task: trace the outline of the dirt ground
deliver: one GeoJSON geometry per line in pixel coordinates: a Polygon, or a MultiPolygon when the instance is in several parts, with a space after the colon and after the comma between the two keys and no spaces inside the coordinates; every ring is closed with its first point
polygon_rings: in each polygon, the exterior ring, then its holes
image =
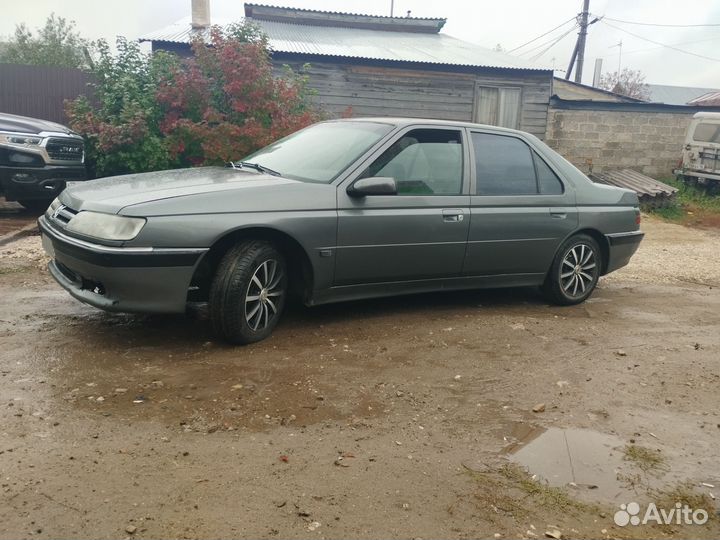
{"type": "Polygon", "coordinates": [[[604,279],[586,304],[565,309],[548,305],[535,291],[526,289],[436,294],[308,308],[293,305],[270,340],[236,349],[214,339],[202,314],[190,317],[110,315],[73,301],[47,274],[38,236],[22,238],[0,248],[0,538],[212,538],[229,537],[330,538],[541,537],[562,534],[562,538],[717,538],[720,534],[716,497],[720,494],[720,232],[644,220],[645,240],[630,266],[604,279]],[[613,518],[620,505],[635,502],[671,510],[676,502],[709,512],[705,525],[615,525],[613,518]]]}

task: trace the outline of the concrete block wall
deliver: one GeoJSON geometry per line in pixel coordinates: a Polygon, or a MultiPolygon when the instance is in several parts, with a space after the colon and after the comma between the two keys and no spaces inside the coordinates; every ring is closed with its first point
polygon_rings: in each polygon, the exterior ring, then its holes
{"type": "Polygon", "coordinates": [[[670,177],[680,158],[687,128],[692,118],[692,113],[564,110],[550,108],[548,115],[548,124],[545,142],[584,172],[589,172],[588,160],[592,160],[592,167],[595,172],[625,168],[629,168],[655,178],[670,177]]]}

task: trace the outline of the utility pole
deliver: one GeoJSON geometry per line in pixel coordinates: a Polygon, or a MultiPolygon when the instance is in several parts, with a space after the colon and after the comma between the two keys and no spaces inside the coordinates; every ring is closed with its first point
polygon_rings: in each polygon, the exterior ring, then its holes
{"type": "Polygon", "coordinates": [[[394,0],[391,0],[390,15],[390,17],[393,17],[394,15],[394,0]]]}
{"type": "Polygon", "coordinates": [[[575,74],[575,82],[580,83],[582,82],[582,78],[587,31],[588,26],[589,4],[590,0],[583,0],[583,10],[580,16],[580,31],[578,35],[577,46],[577,64],[575,74]]]}
{"type": "Polygon", "coordinates": [[[589,12],[589,0],[583,0],[583,11],[578,16],[578,24],[580,29],[565,77],[566,80],[570,80],[574,66],[575,68],[575,82],[582,83],[582,75],[584,60],[587,31],[589,26],[599,21],[602,17],[594,19],[588,22],[589,12]]]}

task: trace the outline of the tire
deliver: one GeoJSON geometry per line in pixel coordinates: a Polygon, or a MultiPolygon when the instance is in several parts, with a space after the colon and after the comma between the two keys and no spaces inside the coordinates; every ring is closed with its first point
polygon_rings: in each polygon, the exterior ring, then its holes
{"type": "Polygon", "coordinates": [[[18,202],[26,209],[32,212],[45,212],[49,206],[51,201],[47,200],[19,200],[18,202]]]}
{"type": "Polygon", "coordinates": [[[270,242],[252,240],[238,243],[227,252],[220,263],[211,285],[209,300],[210,317],[214,331],[220,337],[234,344],[247,344],[263,340],[271,334],[277,324],[283,310],[287,294],[288,282],[286,262],[282,254],[270,242]]]}
{"type": "Polygon", "coordinates": [[[574,305],[583,302],[591,295],[597,284],[603,263],[601,250],[596,240],[586,234],[578,234],[565,241],[559,249],[544,283],[543,290],[548,300],[559,305],[574,305]]]}

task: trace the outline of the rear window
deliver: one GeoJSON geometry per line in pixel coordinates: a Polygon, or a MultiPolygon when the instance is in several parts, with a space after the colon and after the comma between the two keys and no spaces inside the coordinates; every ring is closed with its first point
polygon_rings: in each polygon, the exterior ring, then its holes
{"type": "Polygon", "coordinates": [[[720,123],[701,123],[696,126],[693,136],[693,141],[701,142],[720,143],[720,123]]]}

